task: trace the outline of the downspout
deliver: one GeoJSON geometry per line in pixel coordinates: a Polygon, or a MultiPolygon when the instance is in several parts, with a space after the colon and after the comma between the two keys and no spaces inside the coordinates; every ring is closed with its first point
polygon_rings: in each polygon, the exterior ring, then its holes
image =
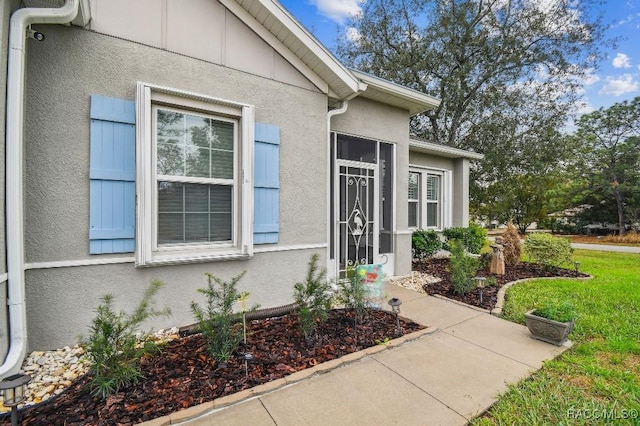
{"type": "MultiPolygon", "coordinates": [[[[327,269],[329,278],[338,278],[334,276],[336,271],[336,267],[331,267],[332,263],[330,258],[331,248],[331,231],[332,227],[330,222],[332,215],[331,208],[332,204],[330,200],[335,196],[331,191],[331,182],[333,178],[330,172],[331,170],[331,163],[333,159],[331,155],[331,118],[346,112],[348,107],[348,100],[343,100],[340,107],[327,112],[327,160],[328,158],[327,167],[327,216],[328,220],[327,233],[327,240],[328,244],[327,249],[327,269]]],[[[338,261],[335,258],[334,263],[338,261]]]]}
{"type": "Polygon", "coordinates": [[[0,369],[0,378],[18,371],[26,354],[27,348],[27,329],[25,295],[25,278],[23,177],[24,137],[24,96],[26,65],[26,41],[28,27],[33,24],[69,24],[78,14],[80,0],[66,0],[65,5],[59,8],[22,8],[13,13],[10,22],[8,62],[7,71],[6,136],[6,213],[7,245],[7,281],[10,337],[9,351],[0,369]]]}

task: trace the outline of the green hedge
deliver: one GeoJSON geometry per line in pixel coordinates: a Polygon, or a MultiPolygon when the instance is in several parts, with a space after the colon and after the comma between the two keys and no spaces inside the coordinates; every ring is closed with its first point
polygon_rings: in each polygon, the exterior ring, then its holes
{"type": "Polygon", "coordinates": [[[531,261],[544,265],[548,269],[559,267],[564,264],[569,264],[572,260],[573,250],[568,239],[554,236],[546,233],[535,233],[527,235],[524,245],[525,253],[529,256],[531,261]]]}
{"type": "Polygon", "coordinates": [[[487,231],[478,225],[472,224],[468,227],[457,227],[445,229],[443,233],[446,239],[446,248],[450,251],[450,241],[455,239],[462,242],[466,251],[475,254],[479,254],[485,244],[487,236],[487,231]]]}
{"type": "Polygon", "coordinates": [[[433,256],[436,252],[442,248],[442,243],[439,236],[435,230],[417,230],[412,233],[412,247],[413,257],[419,259],[423,259],[427,257],[433,256]]]}

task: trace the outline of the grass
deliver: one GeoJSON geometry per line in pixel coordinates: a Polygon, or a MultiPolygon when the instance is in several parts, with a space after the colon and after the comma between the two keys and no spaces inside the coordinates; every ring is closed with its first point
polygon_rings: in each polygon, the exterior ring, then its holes
{"type": "Polygon", "coordinates": [[[576,250],[573,258],[581,263],[580,270],[595,276],[590,280],[537,280],[516,285],[508,291],[503,317],[515,322],[524,323],[524,312],[548,301],[568,301],[576,307],[578,316],[575,327],[570,336],[575,346],[556,359],[547,363],[535,374],[510,388],[486,414],[471,421],[475,425],[510,425],[514,424],[545,425],[624,424],[640,425],[640,255],[582,250],[576,250]]]}

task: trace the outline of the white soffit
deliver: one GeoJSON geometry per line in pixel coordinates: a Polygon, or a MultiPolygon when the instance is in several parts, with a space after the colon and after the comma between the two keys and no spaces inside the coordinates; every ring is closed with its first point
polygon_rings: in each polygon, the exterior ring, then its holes
{"type": "MultiPolygon", "coordinates": [[[[304,64],[304,68],[313,72],[327,84],[329,94],[334,95],[340,99],[351,98],[360,91],[364,89],[364,85],[345,67],[316,39],[277,2],[273,0],[219,0],[224,6],[252,29],[293,65],[300,68],[300,63],[304,64]]],[[[309,78],[305,69],[300,70],[309,78]]],[[[310,79],[315,85],[319,84],[311,78],[310,79]]]]}
{"type": "Polygon", "coordinates": [[[438,144],[415,140],[409,140],[409,150],[412,152],[418,152],[450,158],[463,158],[475,160],[480,160],[484,159],[484,155],[470,151],[460,149],[438,144]]]}
{"type": "Polygon", "coordinates": [[[388,104],[409,110],[411,116],[440,106],[440,100],[426,94],[369,74],[352,69],[350,71],[363,82],[367,84],[367,88],[361,96],[373,100],[388,104]]]}

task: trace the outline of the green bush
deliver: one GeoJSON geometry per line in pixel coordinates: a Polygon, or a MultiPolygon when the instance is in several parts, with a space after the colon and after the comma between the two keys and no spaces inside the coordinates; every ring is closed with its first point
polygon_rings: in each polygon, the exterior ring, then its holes
{"type": "Polygon", "coordinates": [[[533,312],[534,315],[548,319],[560,322],[568,322],[572,321],[576,318],[577,314],[574,305],[569,302],[565,302],[553,304],[548,304],[541,307],[535,309],[533,312]]]}
{"type": "Polygon", "coordinates": [[[368,312],[367,310],[368,294],[364,282],[358,278],[355,273],[349,273],[349,269],[347,272],[347,278],[338,281],[338,285],[337,302],[341,304],[346,308],[352,310],[355,314],[356,323],[364,320],[368,312]]]}
{"type": "Polygon", "coordinates": [[[239,293],[236,287],[238,282],[244,275],[246,271],[227,282],[206,272],[207,280],[207,287],[198,289],[199,293],[204,294],[206,298],[206,305],[204,309],[195,302],[191,301],[191,309],[197,322],[199,331],[207,338],[209,353],[220,363],[226,362],[237,348],[243,337],[243,326],[238,322],[239,316],[233,312],[233,306],[235,302],[245,298],[245,293],[239,293]]]}
{"type": "Polygon", "coordinates": [[[559,267],[564,264],[569,264],[572,260],[572,256],[573,250],[568,239],[554,236],[546,233],[535,233],[527,236],[524,245],[525,252],[529,257],[532,262],[542,264],[547,269],[559,267]]]}
{"type": "Polygon", "coordinates": [[[453,238],[450,242],[451,257],[450,260],[450,269],[451,279],[455,294],[466,294],[475,288],[475,283],[474,278],[477,272],[479,265],[479,259],[465,254],[463,243],[453,238]]]}
{"type": "Polygon", "coordinates": [[[146,338],[146,334],[139,335],[139,327],[145,321],[153,317],[167,316],[171,314],[169,309],[157,310],[153,307],[153,298],[164,284],[157,280],[151,283],[133,313],[127,314],[123,311],[116,312],[113,307],[114,296],[110,294],[101,296],[101,303],[96,309],[96,316],[91,323],[89,336],[85,339],[80,339],[91,365],[90,370],[92,394],[104,398],[131,384],[136,383],[143,377],[139,367],[140,359],[145,355],[157,350],[157,345],[146,338]]]}
{"type": "Polygon", "coordinates": [[[305,280],[294,285],[294,299],[298,306],[298,313],[300,321],[300,325],[305,338],[309,341],[314,337],[318,324],[326,319],[328,315],[327,311],[331,308],[332,302],[332,292],[331,285],[326,279],[326,269],[319,270],[318,266],[319,254],[313,254],[308,265],[308,271],[305,280]]]}
{"type": "Polygon", "coordinates": [[[450,240],[458,240],[462,242],[464,247],[469,253],[480,254],[480,252],[484,246],[487,238],[487,232],[484,228],[471,223],[469,227],[456,227],[446,229],[442,232],[446,239],[446,249],[451,250],[450,240]]]}
{"type": "Polygon", "coordinates": [[[419,259],[423,259],[434,255],[439,250],[442,248],[442,243],[439,236],[435,230],[417,230],[412,233],[412,249],[413,257],[419,259]]]}

